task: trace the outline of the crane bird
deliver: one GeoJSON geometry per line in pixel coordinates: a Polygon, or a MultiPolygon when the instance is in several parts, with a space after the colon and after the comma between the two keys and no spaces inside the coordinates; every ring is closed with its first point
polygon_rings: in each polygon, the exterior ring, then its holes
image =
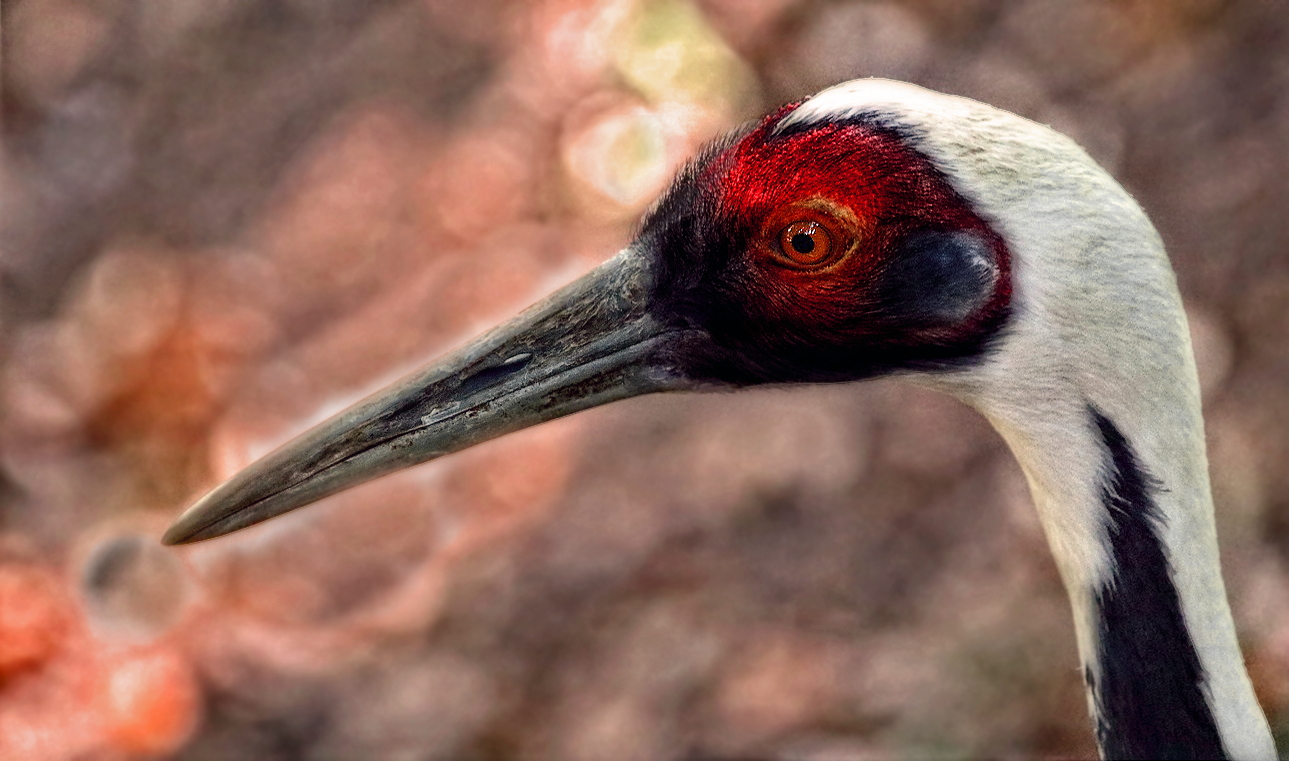
{"type": "Polygon", "coordinates": [[[1196,371],[1176,281],[1158,234],[1134,200],[1073,141],[1042,125],[980,103],[888,80],[856,80],[789,105],[714,142],[677,174],[626,248],[593,271],[455,352],[318,425],[215,488],[180,517],[163,538],[170,545],[215,537],[284,513],[365,481],[557,417],[640,394],[775,384],[830,383],[893,375],[951,394],[980,411],[1000,433],[1021,465],[1071,604],[1089,707],[1104,758],[1275,758],[1275,748],[1243,663],[1220,571],[1196,371]]]}

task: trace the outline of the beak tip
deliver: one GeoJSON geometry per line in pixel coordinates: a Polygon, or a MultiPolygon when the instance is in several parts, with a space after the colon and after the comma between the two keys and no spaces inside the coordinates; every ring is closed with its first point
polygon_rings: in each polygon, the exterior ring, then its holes
{"type": "Polygon", "coordinates": [[[188,543],[193,540],[193,532],[180,521],[170,526],[161,538],[161,544],[167,546],[174,546],[188,543]]]}
{"type": "Polygon", "coordinates": [[[204,539],[213,537],[227,532],[213,531],[215,525],[210,518],[210,509],[205,506],[208,498],[204,498],[183,512],[171,525],[162,536],[160,541],[163,545],[172,546],[192,543],[204,539]]]}

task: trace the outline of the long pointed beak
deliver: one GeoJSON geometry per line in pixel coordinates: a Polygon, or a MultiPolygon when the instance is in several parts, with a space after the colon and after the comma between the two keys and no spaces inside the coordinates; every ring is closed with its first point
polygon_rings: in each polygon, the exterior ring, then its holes
{"type": "Polygon", "coordinates": [[[378,477],[567,414],[633,396],[694,386],[665,357],[694,330],[672,330],[648,312],[646,295],[652,283],[647,256],[630,247],[589,274],[464,347],[335,416],[270,453],[206,495],[184,513],[162,538],[165,544],[178,544],[216,537],[268,519],[378,477]]]}

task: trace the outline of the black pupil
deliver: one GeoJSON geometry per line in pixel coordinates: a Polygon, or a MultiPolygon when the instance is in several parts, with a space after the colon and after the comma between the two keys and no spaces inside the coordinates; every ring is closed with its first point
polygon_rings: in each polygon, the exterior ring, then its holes
{"type": "Polygon", "coordinates": [[[797,253],[807,254],[811,253],[815,247],[815,243],[812,237],[805,233],[796,233],[791,240],[791,246],[797,253]]]}

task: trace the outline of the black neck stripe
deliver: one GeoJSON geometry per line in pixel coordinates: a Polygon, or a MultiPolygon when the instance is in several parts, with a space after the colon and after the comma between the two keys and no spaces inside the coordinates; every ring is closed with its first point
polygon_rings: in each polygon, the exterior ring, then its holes
{"type": "Polygon", "coordinates": [[[1096,730],[1102,753],[1107,759],[1227,759],[1212,711],[1203,693],[1204,674],[1185,623],[1158,528],[1164,519],[1152,497],[1159,485],[1147,473],[1123,434],[1109,419],[1091,406],[1088,410],[1105,446],[1109,466],[1100,497],[1106,511],[1112,567],[1111,579],[1097,589],[1099,680],[1086,673],[1097,708],[1096,730]]]}

